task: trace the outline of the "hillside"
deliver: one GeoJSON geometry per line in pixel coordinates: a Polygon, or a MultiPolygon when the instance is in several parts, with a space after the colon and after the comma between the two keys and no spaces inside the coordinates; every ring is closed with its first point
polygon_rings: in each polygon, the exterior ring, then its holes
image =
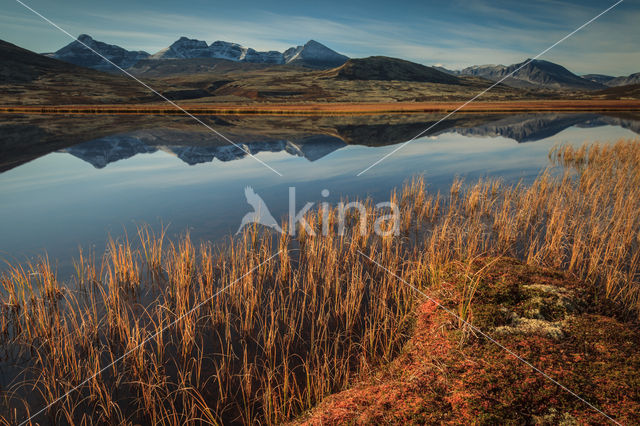
{"type": "Polygon", "coordinates": [[[446,84],[462,84],[462,80],[456,77],[440,71],[432,67],[428,67],[423,65],[399,59],[380,56],[376,56],[362,59],[350,59],[343,65],[327,73],[327,75],[340,79],[347,80],[359,80],[400,81],[423,82],[446,84]]]}
{"type": "Polygon", "coordinates": [[[243,72],[260,70],[273,67],[273,64],[240,62],[225,59],[215,58],[192,58],[179,60],[167,59],[147,59],[139,61],[127,70],[138,77],[148,77],[155,78],[184,76],[200,74],[224,74],[232,72],[243,72]]]}
{"type": "Polygon", "coordinates": [[[632,84],[634,85],[612,87],[594,93],[594,95],[600,96],[606,99],[640,99],[640,84],[632,84]]]}
{"type": "Polygon", "coordinates": [[[29,104],[33,105],[50,104],[111,103],[129,101],[145,102],[153,99],[149,92],[131,79],[101,72],[67,63],[41,55],[0,40],[0,104],[10,105],[29,104]]]}

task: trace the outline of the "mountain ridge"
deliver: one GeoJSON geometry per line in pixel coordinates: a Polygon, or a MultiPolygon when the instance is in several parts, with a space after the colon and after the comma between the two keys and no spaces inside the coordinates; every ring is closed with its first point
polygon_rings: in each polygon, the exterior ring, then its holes
{"type": "Polygon", "coordinates": [[[86,47],[87,46],[104,56],[119,67],[126,68],[134,67],[138,62],[145,60],[170,60],[205,58],[224,59],[236,62],[280,65],[291,64],[311,68],[331,68],[341,65],[346,62],[349,58],[314,40],[309,40],[306,44],[288,48],[284,52],[274,51],[260,51],[235,43],[218,40],[209,44],[205,41],[182,36],[169,46],[153,54],[142,51],[129,51],[121,47],[96,40],[86,34],[82,34],[77,39],[53,53],[44,53],[45,56],[93,69],[104,71],[111,71],[118,69],[86,47]]]}
{"type": "Polygon", "coordinates": [[[558,64],[544,60],[534,59],[527,59],[525,61],[507,66],[503,65],[480,65],[468,67],[458,71],[457,75],[463,75],[481,77],[493,81],[499,81],[506,77],[504,84],[514,87],[525,88],[541,88],[584,90],[596,90],[605,88],[606,86],[596,81],[588,80],[573,73],[564,67],[558,64]]]}
{"type": "MultiPolygon", "coordinates": [[[[503,84],[514,88],[525,89],[581,90],[589,91],[634,84],[640,84],[640,73],[617,77],[599,74],[576,75],[561,65],[548,61],[537,59],[509,65],[500,65],[492,64],[471,66],[460,70],[449,70],[439,65],[431,67],[422,64],[400,59],[377,56],[366,58],[349,58],[312,39],[304,44],[289,48],[281,52],[275,50],[259,51],[236,43],[218,40],[209,44],[205,41],[182,36],[169,46],[153,54],[142,51],[130,51],[118,46],[98,41],[83,33],[74,41],[55,52],[43,55],[78,65],[103,71],[112,71],[116,68],[85,47],[83,43],[100,53],[120,67],[127,69],[134,69],[138,63],[145,63],[147,68],[154,68],[150,61],[163,60],[214,60],[221,59],[242,64],[281,65],[291,65],[314,69],[331,69],[343,66],[351,59],[356,61],[367,60],[373,70],[360,70],[356,72],[368,79],[367,75],[380,74],[382,80],[388,80],[382,68],[394,68],[397,75],[398,68],[403,68],[399,81],[431,81],[435,78],[442,81],[448,81],[443,75],[427,77],[430,72],[424,68],[457,77],[469,76],[482,78],[492,81],[499,81],[507,76],[503,84]],[[384,57],[391,62],[383,66],[378,61],[384,57]],[[411,80],[406,77],[411,75],[418,79],[411,80]]],[[[343,69],[342,73],[345,77],[350,73],[343,69]]],[[[356,62],[349,67],[363,65],[356,62]]],[[[210,67],[202,66],[203,71],[210,67]]]]}
{"type": "Polygon", "coordinates": [[[90,36],[86,34],[81,34],[77,39],[53,53],[45,53],[44,55],[48,57],[81,66],[101,71],[110,71],[117,70],[117,67],[102,58],[86,47],[87,46],[99,53],[121,68],[127,68],[138,62],[139,60],[148,58],[150,54],[144,51],[129,51],[119,46],[105,43],[94,39],[90,36]]]}

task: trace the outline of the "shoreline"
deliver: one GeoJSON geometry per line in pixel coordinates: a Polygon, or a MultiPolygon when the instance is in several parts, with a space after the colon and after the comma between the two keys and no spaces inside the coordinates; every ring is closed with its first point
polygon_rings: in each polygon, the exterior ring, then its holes
{"type": "Polygon", "coordinates": [[[463,103],[449,102],[420,102],[376,103],[354,103],[260,104],[232,105],[214,104],[178,104],[184,111],[167,104],[88,105],[10,105],[0,106],[0,113],[13,114],[71,114],[94,115],[111,114],[152,115],[156,114],[169,115],[178,115],[187,112],[193,114],[222,115],[275,115],[298,116],[354,115],[405,114],[436,113],[521,113],[546,112],[589,112],[640,111],[640,100],[554,100],[544,101],[535,100],[531,101],[492,101],[471,103],[456,111],[463,103]]]}

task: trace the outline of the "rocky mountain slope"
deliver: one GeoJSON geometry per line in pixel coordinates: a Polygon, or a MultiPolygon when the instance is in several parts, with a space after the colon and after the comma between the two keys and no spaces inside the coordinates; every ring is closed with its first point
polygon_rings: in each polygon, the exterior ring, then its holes
{"type": "Polygon", "coordinates": [[[315,68],[331,68],[339,66],[343,64],[349,59],[347,56],[340,54],[313,40],[309,40],[305,45],[289,48],[283,53],[284,63],[299,65],[315,68]]]}
{"type": "Polygon", "coordinates": [[[607,75],[599,74],[585,74],[587,75],[582,75],[582,78],[601,84],[606,85],[611,80],[615,78],[615,77],[607,75]]]}
{"type": "Polygon", "coordinates": [[[538,87],[566,90],[594,90],[603,89],[605,86],[601,83],[583,78],[571,72],[563,66],[544,60],[527,60],[521,63],[513,64],[508,66],[500,65],[487,65],[468,67],[456,73],[460,75],[475,76],[485,78],[492,81],[498,81],[515,71],[515,73],[504,81],[505,84],[515,87],[527,88],[538,87]]]}
{"type": "Polygon", "coordinates": [[[610,87],[615,87],[632,85],[636,85],[640,84],[640,71],[639,73],[635,73],[628,76],[624,76],[613,78],[606,83],[605,84],[610,87]]]}
{"type": "Polygon", "coordinates": [[[66,46],[53,53],[47,53],[46,56],[88,68],[105,71],[109,71],[118,70],[112,64],[105,60],[85,46],[85,44],[111,61],[118,66],[126,69],[141,60],[150,57],[149,53],[142,51],[130,51],[115,45],[105,43],[95,40],[89,35],[83,34],[78,37],[78,40],[72,42],[66,46]]]}

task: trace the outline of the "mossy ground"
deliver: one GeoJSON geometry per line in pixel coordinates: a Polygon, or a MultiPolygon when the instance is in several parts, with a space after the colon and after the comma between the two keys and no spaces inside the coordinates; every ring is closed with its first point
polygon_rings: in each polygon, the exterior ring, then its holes
{"type": "MultiPolygon", "coordinates": [[[[346,391],[329,397],[318,407],[298,421],[307,424],[438,424],[607,424],[607,418],[492,342],[467,327],[460,327],[458,320],[430,300],[416,307],[416,323],[412,338],[394,361],[346,391]]],[[[500,259],[486,268],[475,293],[470,314],[472,323],[518,355],[622,424],[639,424],[640,417],[640,331],[635,323],[626,321],[612,309],[583,290],[584,286],[564,275],[553,271],[526,266],[510,259],[500,259]]],[[[452,274],[437,292],[438,302],[455,311],[465,278],[452,274]]]]}

